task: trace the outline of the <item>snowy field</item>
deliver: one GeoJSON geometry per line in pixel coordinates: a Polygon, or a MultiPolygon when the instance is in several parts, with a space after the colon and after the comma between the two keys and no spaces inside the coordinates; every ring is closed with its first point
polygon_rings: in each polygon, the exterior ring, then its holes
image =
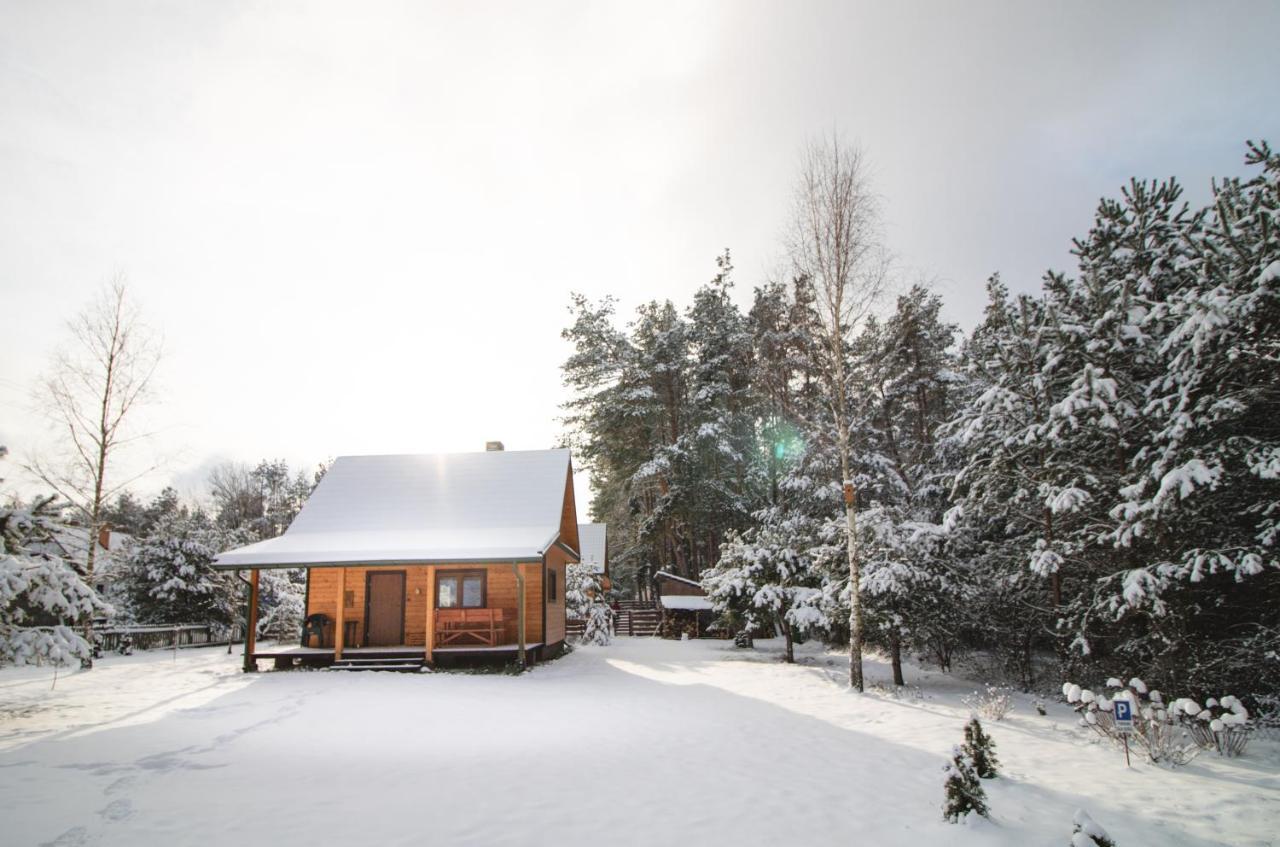
{"type": "MultiPolygon", "coordinates": [[[[967,710],[959,700],[974,684],[909,668],[920,697],[856,696],[841,687],[842,659],[805,649],[800,666],[778,664],[775,644],[749,653],[722,643],[621,639],[611,647],[583,649],[525,675],[284,673],[240,674],[237,657],[212,649],[107,658],[93,672],[61,675],[52,691],[48,668],[0,671],[0,843],[7,845],[265,845],[350,844],[747,845],[1009,845],[1059,847],[1069,843],[1072,812],[1083,806],[1122,846],[1280,845],[1280,748],[1256,741],[1244,760],[1205,756],[1176,772],[1136,762],[1128,771],[1120,754],[1077,729],[1066,705],[1049,704],[1049,717],[1038,716],[1026,698],[1004,722],[991,724],[1004,774],[988,786],[993,819],[955,826],[941,822],[942,766],[952,743],[960,743],[967,710]]],[[[888,668],[873,663],[870,680],[887,680],[888,668]]]]}

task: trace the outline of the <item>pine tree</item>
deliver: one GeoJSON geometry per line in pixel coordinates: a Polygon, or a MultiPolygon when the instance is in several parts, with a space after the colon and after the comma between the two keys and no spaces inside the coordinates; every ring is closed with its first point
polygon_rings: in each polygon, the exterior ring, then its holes
{"type": "Polygon", "coordinates": [[[150,534],[133,547],[129,560],[127,577],[133,610],[139,621],[150,623],[207,623],[228,626],[240,617],[239,601],[240,589],[231,573],[213,570],[210,563],[218,553],[240,545],[245,540],[243,536],[216,526],[203,512],[182,510],[162,518],[150,534]]]}
{"type": "Polygon", "coordinates": [[[82,618],[110,613],[110,608],[97,595],[73,565],[52,552],[57,548],[54,538],[60,523],[60,510],[54,496],[36,500],[28,509],[15,506],[0,507],[0,662],[19,664],[44,664],[65,665],[77,660],[83,663],[94,654],[91,644],[71,627],[82,618]]]}
{"type": "Polygon", "coordinates": [[[966,725],[965,730],[965,742],[962,748],[971,762],[978,777],[982,779],[991,779],[997,776],[998,760],[995,754],[995,742],[985,732],[978,718],[974,715],[966,725]]]}
{"type": "Polygon", "coordinates": [[[612,642],[613,613],[602,585],[601,576],[590,565],[569,564],[566,574],[565,597],[567,618],[583,621],[584,630],[579,643],[605,646],[612,642]]]}
{"type": "Polygon", "coordinates": [[[829,622],[822,603],[824,574],[807,548],[812,546],[814,526],[801,518],[771,509],[763,513],[763,524],[741,535],[732,532],[724,544],[720,561],[703,575],[702,584],[717,611],[739,615],[743,628],[749,631],[761,627],[780,630],[785,640],[785,661],[794,663],[794,643],[797,637],[816,631],[824,632],[829,622]]]}
{"type": "Polygon", "coordinates": [[[988,816],[985,791],[971,761],[961,747],[953,747],[951,761],[944,768],[945,779],[944,786],[945,795],[943,809],[944,819],[952,823],[958,823],[970,813],[975,813],[984,817],[988,816]]]}
{"type": "Polygon", "coordinates": [[[864,589],[871,638],[889,649],[895,684],[903,685],[901,650],[904,644],[947,654],[961,635],[949,611],[964,603],[965,575],[947,556],[945,519],[954,461],[939,436],[941,426],[954,416],[962,393],[954,346],[958,328],[940,321],[941,299],[918,285],[899,298],[895,312],[885,321],[869,320],[855,347],[857,427],[863,434],[855,461],[864,480],[860,485],[866,505],[863,520],[864,589]]]}

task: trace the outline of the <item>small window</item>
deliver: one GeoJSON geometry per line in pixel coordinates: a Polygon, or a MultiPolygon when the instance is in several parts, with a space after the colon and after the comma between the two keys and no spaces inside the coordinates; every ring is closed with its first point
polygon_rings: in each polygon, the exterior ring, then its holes
{"type": "Polygon", "coordinates": [[[437,608],[484,608],[486,604],[486,580],[483,572],[468,572],[464,573],[442,573],[437,578],[437,608]]]}
{"type": "Polygon", "coordinates": [[[554,570],[547,570],[547,598],[549,602],[553,602],[557,600],[557,572],[554,570]]]}

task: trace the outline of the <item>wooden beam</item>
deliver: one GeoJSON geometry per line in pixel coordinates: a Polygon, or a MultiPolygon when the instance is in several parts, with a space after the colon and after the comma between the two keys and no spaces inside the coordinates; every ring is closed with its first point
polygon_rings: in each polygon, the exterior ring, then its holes
{"type": "Polygon", "coordinates": [[[338,573],[337,609],[336,614],[334,637],[335,659],[341,661],[345,635],[345,597],[346,567],[339,567],[338,573]]]}
{"type": "Polygon", "coordinates": [[[436,597],[435,578],[436,568],[432,565],[426,566],[427,578],[426,617],[425,640],[425,659],[428,664],[433,664],[433,655],[435,643],[435,626],[436,620],[435,607],[436,597]]]}
{"type": "Polygon", "coordinates": [[[250,592],[245,641],[244,666],[244,672],[256,672],[257,668],[255,657],[256,647],[256,627],[258,620],[259,590],[259,569],[251,569],[250,586],[250,592]]]}
{"type": "Polygon", "coordinates": [[[526,651],[526,587],[525,564],[513,564],[517,583],[518,629],[518,656],[522,668],[527,666],[526,651]]]}

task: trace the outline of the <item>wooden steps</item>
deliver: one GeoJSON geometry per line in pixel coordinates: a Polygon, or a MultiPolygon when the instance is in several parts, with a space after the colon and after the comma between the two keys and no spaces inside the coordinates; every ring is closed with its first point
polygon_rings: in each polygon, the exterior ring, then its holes
{"type": "Polygon", "coordinates": [[[615,634],[636,637],[651,637],[658,633],[661,621],[661,614],[653,601],[626,600],[618,602],[619,608],[615,614],[615,634]]]}
{"type": "Polygon", "coordinates": [[[345,658],[335,662],[326,669],[332,671],[381,671],[404,672],[420,672],[424,666],[424,661],[420,658],[415,659],[408,656],[394,657],[345,658]]]}

